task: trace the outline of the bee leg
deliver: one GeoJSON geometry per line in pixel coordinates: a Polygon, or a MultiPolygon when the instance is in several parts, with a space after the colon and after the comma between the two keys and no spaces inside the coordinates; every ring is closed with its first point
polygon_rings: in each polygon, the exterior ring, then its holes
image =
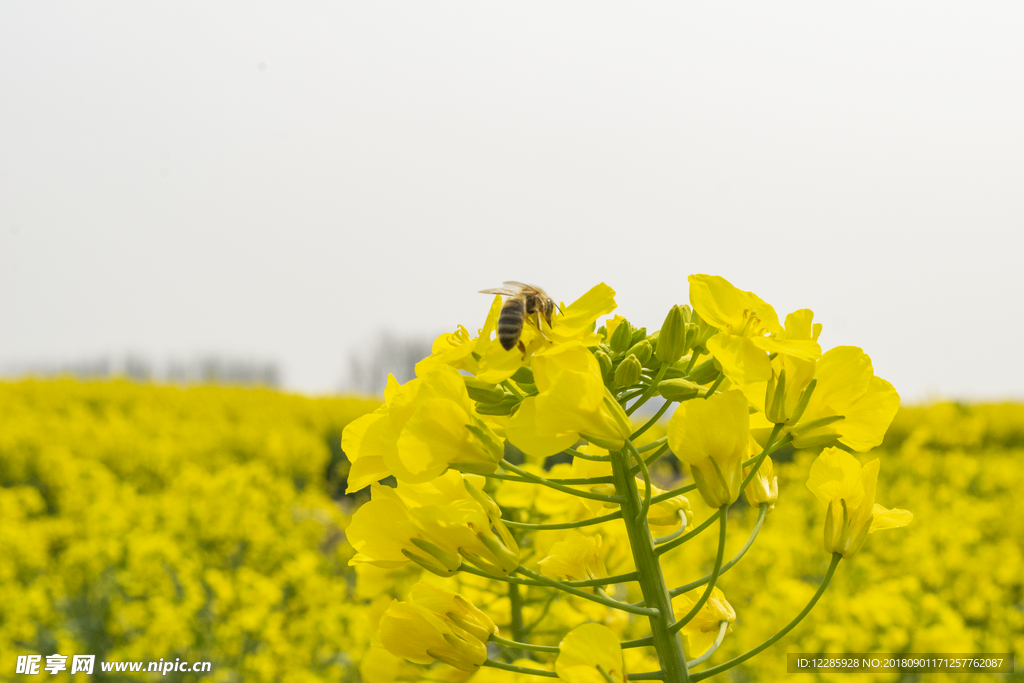
{"type": "Polygon", "coordinates": [[[542,316],[538,310],[535,314],[534,322],[542,338],[550,343],[551,339],[547,337],[543,329],[542,322],[542,316]]]}
{"type": "Polygon", "coordinates": [[[522,354],[523,360],[525,360],[526,356],[526,348],[522,341],[520,340],[517,344],[517,345],[520,350],[522,354]]]}

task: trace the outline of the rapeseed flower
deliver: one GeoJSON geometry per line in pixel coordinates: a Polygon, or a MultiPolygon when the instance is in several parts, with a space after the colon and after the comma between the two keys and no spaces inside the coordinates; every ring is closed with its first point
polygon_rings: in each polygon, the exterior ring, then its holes
{"type": "Polygon", "coordinates": [[[581,438],[599,446],[613,450],[621,449],[632,431],[632,425],[624,410],[605,386],[597,358],[580,342],[569,342],[538,353],[533,359],[532,368],[539,395],[525,398],[507,426],[508,440],[530,456],[546,457],[572,446],[581,438]]]}
{"type": "MultiPolygon", "coordinates": [[[[407,602],[393,601],[381,618],[378,631],[381,644],[392,654],[418,664],[429,664],[440,661],[463,671],[474,671],[487,660],[486,637],[480,638],[481,629],[468,630],[459,626],[445,614],[435,612],[429,607],[413,601],[407,602]]],[[[485,620],[487,616],[473,608],[485,620]]]]}
{"type": "Polygon", "coordinates": [[[883,437],[899,407],[900,397],[890,383],[874,375],[870,357],[857,347],[841,346],[827,351],[814,365],[815,385],[804,410],[790,419],[786,429],[793,435],[793,443],[796,448],[806,448],[836,440],[854,450],[862,452],[881,444],[883,437]]]}
{"type": "MultiPolygon", "coordinates": [[[[681,630],[684,640],[684,650],[688,659],[696,658],[705,652],[715,641],[723,621],[730,624],[725,633],[732,633],[731,625],[736,619],[736,613],[720,589],[716,586],[707,600],[697,613],[681,630]]],[[[703,587],[681,595],[673,599],[673,609],[678,614],[686,614],[691,610],[704,591],[703,587]]]]}
{"type": "Polygon", "coordinates": [[[351,544],[358,551],[349,564],[369,563],[382,568],[401,567],[412,561],[437,574],[447,576],[454,574],[465,560],[497,575],[505,576],[519,565],[519,547],[500,519],[500,511],[493,501],[454,470],[430,482],[422,484],[400,484],[394,488],[375,484],[371,485],[371,500],[357,510],[346,533],[351,544]]]}
{"type": "Polygon", "coordinates": [[[849,453],[833,447],[824,450],[811,466],[807,486],[821,502],[828,506],[824,534],[824,549],[830,553],[838,552],[845,558],[849,558],[862,547],[868,534],[877,530],[901,527],[909,524],[913,518],[912,513],[901,509],[888,509],[875,503],[876,485],[879,469],[879,460],[875,459],[863,466],[849,453]]]}
{"type": "Polygon", "coordinates": [[[477,473],[494,472],[503,455],[502,440],[475,412],[463,378],[455,368],[440,363],[419,367],[420,376],[401,386],[390,375],[385,394],[385,403],[379,409],[347,426],[343,434],[342,447],[352,464],[347,492],[353,492],[390,475],[403,482],[420,483],[433,479],[452,466],[477,473]]]}
{"type": "MultiPolygon", "coordinates": [[[[766,513],[773,512],[778,496],[778,479],[774,473],[774,467],[770,456],[766,456],[752,479],[744,490],[744,494],[747,501],[753,508],[765,503],[769,504],[766,513]]],[[[744,468],[744,476],[748,475],[752,466],[744,468]]]]}
{"type": "Polygon", "coordinates": [[[822,353],[816,341],[797,337],[792,338],[780,324],[776,313],[772,306],[753,293],[740,290],[723,278],[709,275],[689,275],[691,304],[702,320],[719,331],[706,342],[707,349],[721,366],[722,371],[732,383],[742,385],[767,381],[771,376],[770,353],[783,353],[806,360],[814,360],[822,353]]]}
{"type": "Polygon", "coordinates": [[[587,536],[576,531],[571,531],[566,538],[554,544],[546,557],[539,562],[542,574],[554,578],[565,580],[587,580],[605,578],[610,576],[602,558],[602,539],[601,535],[587,536]]]}
{"type": "Polygon", "coordinates": [[[680,404],[667,425],[668,442],[672,451],[680,460],[689,464],[699,492],[709,506],[715,508],[730,504],[738,498],[742,479],[742,461],[747,452],[749,429],[749,417],[746,398],[740,391],[731,390],[716,394],[705,400],[692,400],[680,404]]]}
{"type": "Polygon", "coordinates": [[[619,640],[608,627],[595,623],[588,623],[577,627],[568,633],[558,646],[560,651],[555,664],[555,670],[560,680],[570,683],[606,683],[609,679],[618,683],[624,683],[627,679],[623,665],[622,650],[619,640]]]}

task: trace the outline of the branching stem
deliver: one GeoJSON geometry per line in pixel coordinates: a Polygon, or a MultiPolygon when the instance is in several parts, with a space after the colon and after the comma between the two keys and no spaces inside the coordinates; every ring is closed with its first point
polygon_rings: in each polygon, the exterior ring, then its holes
{"type": "Polygon", "coordinates": [[[720,528],[720,535],[715,564],[710,577],[707,588],[701,597],[694,605],[689,612],[670,627],[670,632],[675,633],[692,620],[704,605],[712,594],[722,566],[726,536],[728,504],[719,508],[720,528]]]}
{"type": "Polygon", "coordinates": [[[747,660],[765,650],[783,637],[799,624],[810,611],[821,597],[831,580],[837,566],[842,557],[839,553],[834,553],[826,574],[813,597],[801,612],[784,628],[761,644],[746,653],[724,663],[695,674],[691,677],[691,681],[699,681],[727,670],[747,660]]]}

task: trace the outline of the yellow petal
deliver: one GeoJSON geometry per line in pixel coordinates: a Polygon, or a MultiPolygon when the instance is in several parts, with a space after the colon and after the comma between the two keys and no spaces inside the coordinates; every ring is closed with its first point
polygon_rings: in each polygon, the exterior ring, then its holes
{"type": "Polygon", "coordinates": [[[475,460],[477,455],[482,461],[486,455],[465,425],[470,423],[470,416],[457,404],[445,399],[433,399],[423,402],[407,422],[397,442],[397,458],[386,460],[398,479],[412,483],[421,483],[437,477],[447,469],[450,463],[456,461],[467,462],[475,460]]]}
{"type": "Polygon", "coordinates": [[[342,438],[342,449],[352,465],[348,475],[348,483],[346,493],[354,492],[391,474],[385,464],[384,454],[394,455],[397,437],[386,409],[382,408],[370,414],[362,416],[345,427],[342,438]]]}
{"type": "Polygon", "coordinates": [[[820,332],[820,323],[817,327],[817,332],[813,322],[813,312],[809,309],[800,309],[787,315],[785,321],[785,335],[787,339],[817,341],[817,337],[820,332]]]}
{"type": "Polygon", "coordinates": [[[361,506],[354,515],[351,523],[346,530],[347,539],[357,553],[350,563],[369,563],[382,568],[402,567],[409,563],[409,559],[401,551],[409,545],[409,539],[416,535],[416,529],[409,519],[405,506],[384,492],[379,491],[375,483],[374,488],[374,499],[361,506]]]}
{"type": "Polygon", "coordinates": [[[897,412],[900,404],[900,397],[891,384],[885,380],[878,377],[872,377],[866,394],[850,407],[846,409],[846,419],[837,425],[841,433],[840,442],[857,451],[864,452],[880,445],[886,432],[897,412]]]}
{"type": "Polygon", "coordinates": [[[563,315],[559,315],[554,318],[551,336],[554,341],[568,341],[586,335],[592,331],[594,323],[598,318],[611,312],[616,308],[615,291],[606,284],[602,283],[592,288],[573,303],[566,307],[563,315]]]}
{"type": "Polygon", "coordinates": [[[561,680],[571,683],[608,683],[598,669],[598,665],[616,682],[626,683],[626,676],[623,665],[621,646],[619,640],[608,627],[595,623],[586,623],[570,631],[558,646],[560,651],[555,664],[555,670],[561,680]]]}
{"type": "Polygon", "coordinates": [[[870,532],[878,530],[903,527],[909,525],[913,519],[913,514],[907,510],[897,509],[888,509],[876,503],[873,507],[873,515],[870,532]]]}
{"type": "Polygon", "coordinates": [[[587,536],[576,531],[571,531],[565,539],[554,544],[547,555],[539,564],[543,575],[562,580],[586,580],[608,577],[608,572],[601,556],[602,536],[587,536]]]}
{"type": "Polygon", "coordinates": [[[815,368],[815,375],[818,379],[816,387],[802,420],[809,420],[830,415],[844,415],[861,398],[867,393],[873,374],[870,358],[860,348],[851,346],[840,346],[829,350],[822,355],[815,368]]]}
{"type": "Polygon", "coordinates": [[[862,468],[859,462],[852,455],[838,448],[831,447],[824,450],[813,463],[810,469],[807,486],[822,503],[827,504],[844,498],[847,502],[848,509],[852,510],[860,506],[864,498],[864,489],[861,476],[862,468]]]}
{"type": "Polygon", "coordinates": [[[769,353],[783,354],[806,361],[815,361],[821,356],[821,348],[816,342],[808,340],[794,340],[766,337],[756,337],[751,340],[757,348],[769,353]]]}
{"type": "Polygon", "coordinates": [[[522,402],[519,409],[511,418],[506,434],[509,441],[518,448],[531,457],[542,458],[558,453],[572,446],[579,438],[578,432],[572,431],[553,433],[540,433],[538,429],[538,412],[537,397],[529,397],[522,402]]]}
{"type": "Polygon", "coordinates": [[[721,366],[724,374],[731,381],[737,384],[749,384],[767,381],[771,376],[771,365],[768,353],[757,346],[754,339],[719,332],[707,342],[707,348],[721,366]]]}
{"type": "Polygon", "coordinates": [[[690,286],[690,298],[693,308],[711,325],[730,334],[739,334],[748,322],[748,316],[753,315],[760,319],[758,336],[765,333],[779,334],[783,332],[776,313],[772,307],[753,293],[740,290],[723,278],[709,275],[691,275],[688,279],[690,286]]]}
{"type": "Polygon", "coordinates": [[[746,451],[749,428],[749,415],[746,398],[740,391],[733,390],[714,394],[710,399],[688,401],[680,404],[667,425],[668,442],[673,453],[680,459],[692,465],[699,463],[709,457],[715,457],[721,467],[728,463],[739,462],[746,451]]]}

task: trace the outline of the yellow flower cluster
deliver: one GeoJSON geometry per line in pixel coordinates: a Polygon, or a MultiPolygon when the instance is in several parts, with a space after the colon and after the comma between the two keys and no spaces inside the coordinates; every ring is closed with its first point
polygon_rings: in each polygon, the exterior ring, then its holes
{"type": "Polygon", "coordinates": [[[352,551],[343,538],[349,516],[328,494],[341,491],[344,472],[337,446],[345,424],[375,408],[377,402],[352,399],[310,399],[253,389],[155,387],[120,382],[27,381],[0,385],[0,661],[12,668],[17,655],[94,654],[98,661],[179,659],[214,663],[206,680],[285,681],[352,681],[361,651],[369,646],[364,610],[351,606],[347,563],[352,551]]]}
{"type": "Polygon", "coordinates": [[[362,676],[369,682],[414,675],[403,665],[429,666],[427,677],[458,677],[457,669],[488,681],[530,676],[528,660],[571,682],[623,680],[629,671],[678,681],[722,644],[738,617],[718,582],[732,586],[734,561],[724,562],[728,510],[743,494],[759,512],[751,542],[780,497],[779,475],[768,454],[783,448],[832,446],[803,474],[828,513],[814,544],[833,555],[829,579],[840,557],[855,556],[871,531],[908,525],[913,515],[875,504],[878,461],[864,467],[842,447],[862,452],[880,444],[900,402],[893,387],[875,375],[868,355],[854,347],[820,348],[821,327],[808,309],[793,312],[782,323],[770,304],[716,276],[690,276],[690,306],[673,306],[660,330],[650,334],[618,315],[597,324],[615,310],[614,291],[601,283],[568,306],[557,306],[534,287],[496,297],[476,337],[462,327],[435,340],[431,355],[416,365],[417,378],[401,386],[390,377],[383,407],[349,425],[342,444],[352,463],[349,492],[371,487],[371,500],[356,512],[349,533],[360,583],[385,589],[374,598],[396,601],[376,611],[379,635],[362,676]],[[451,630],[451,615],[428,615],[406,591],[422,569],[436,585],[490,615],[497,629],[487,637],[492,649],[451,630]],[[719,539],[711,576],[682,578],[680,568],[697,566],[676,549],[718,520],[719,539]],[[635,424],[630,415],[657,394],[664,404],[652,419],[635,424]],[[708,510],[700,527],[685,492],[695,489],[708,510]],[[677,402],[665,427],[656,423],[677,402]],[[687,466],[685,471],[667,469],[673,462],[687,466]],[[393,476],[397,486],[378,483],[393,476]]]}
{"type": "MultiPolygon", "coordinates": [[[[67,381],[0,384],[0,661],[13,662],[17,654],[98,654],[102,660],[180,657],[216,664],[207,680],[528,682],[542,680],[520,670],[558,672],[565,680],[623,680],[627,672],[649,671],[659,666],[652,647],[618,646],[648,634],[646,620],[536,583],[516,586],[462,571],[446,579],[404,560],[398,567],[347,563],[357,552],[345,540],[346,514],[329,496],[343,490],[347,464],[336,450],[343,427],[379,404],[343,399],[314,400],[249,389],[147,387],[120,382],[83,384],[67,381]],[[519,651],[507,660],[518,672],[484,667],[472,673],[417,652],[418,641],[399,628],[381,628],[391,614],[433,623],[440,638],[431,651],[465,668],[475,668],[489,632],[510,636],[516,630],[531,642],[562,651],[519,651]]],[[[1024,652],[1024,405],[941,405],[900,410],[882,446],[856,459],[849,482],[863,482],[865,469],[876,456],[881,461],[876,487],[922,520],[901,531],[896,543],[867,543],[838,571],[830,588],[804,621],[782,641],[739,667],[733,676],[752,681],[778,680],[788,652],[1024,652]]],[[[773,470],[752,496],[772,496],[777,507],[740,563],[726,573],[699,614],[682,631],[690,657],[700,654],[726,621],[725,639],[713,661],[725,661],[765,641],[806,604],[827,557],[821,551],[829,509],[806,484],[818,450],[777,451],[773,470]]],[[[564,581],[600,581],[636,570],[622,521],[529,532],[514,524],[586,521],[616,510],[600,500],[576,498],[549,487],[469,476],[464,481],[495,501],[520,547],[521,563],[541,576],[564,581]]],[[[698,581],[713,568],[718,540],[710,532],[699,535],[662,564],[669,588],[698,581]]],[[[685,531],[714,512],[699,495],[647,519],[656,538],[671,535],[685,518],[685,531]]],[[[554,480],[609,477],[606,461],[522,465],[523,471],[554,480]]],[[[764,499],[731,510],[727,558],[740,549],[764,499]]],[[[670,457],[651,464],[656,493],[676,488],[681,482],[670,457]]],[[[628,603],[642,601],[636,582],[579,588],[628,603]]],[[[645,454],[666,437],[665,426],[654,425],[634,441],[645,454]]],[[[692,606],[703,587],[695,587],[673,598],[678,617],[692,606]]],[[[595,458],[609,455],[603,448],[583,447],[578,452],[595,458]]],[[[964,680],[963,675],[930,674],[938,682],[964,680]]],[[[842,681],[879,680],[845,673],[842,681]]],[[[494,509],[476,501],[485,521],[494,509]]],[[[605,485],[566,485],[585,492],[605,485]]]]}
{"type": "MultiPolygon", "coordinates": [[[[964,406],[947,403],[901,410],[882,446],[856,459],[867,467],[875,457],[884,463],[878,474],[877,488],[914,511],[915,521],[890,542],[868,541],[847,566],[840,565],[831,586],[804,621],[784,639],[737,669],[736,679],[769,682],[785,676],[787,652],[955,653],[1024,652],[1024,499],[1019,495],[1024,486],[1024,404],[964,406]]],[[[807,534],[819,534],[829,512],[805,484],[818,456],[816,450],[802,450],[776,463],[779,497],[777,509],[743,560],[722,582],[740,617],[715,659],[735,657],[764,641],[804,607],[826,565],[819,546],[807,543],[807,534]]],[[[697,566],[676,571],[670,580],[682,583],[698,578],[714,562],[716,540],[705,535],[690,544],[697,566]]],[[[903,680],[897,674],[821,674],[819,679],[859,683],[903,680]]],[[[939,683],[992,679],[988,674],[932,673],[927,680],[939,683]]],[[[757,515],[757,509],[737,510],[729,525],[749,528],[757,515]]],[[[698,500],[694,505],[697,518],[709,513],[698,500]]]]}

